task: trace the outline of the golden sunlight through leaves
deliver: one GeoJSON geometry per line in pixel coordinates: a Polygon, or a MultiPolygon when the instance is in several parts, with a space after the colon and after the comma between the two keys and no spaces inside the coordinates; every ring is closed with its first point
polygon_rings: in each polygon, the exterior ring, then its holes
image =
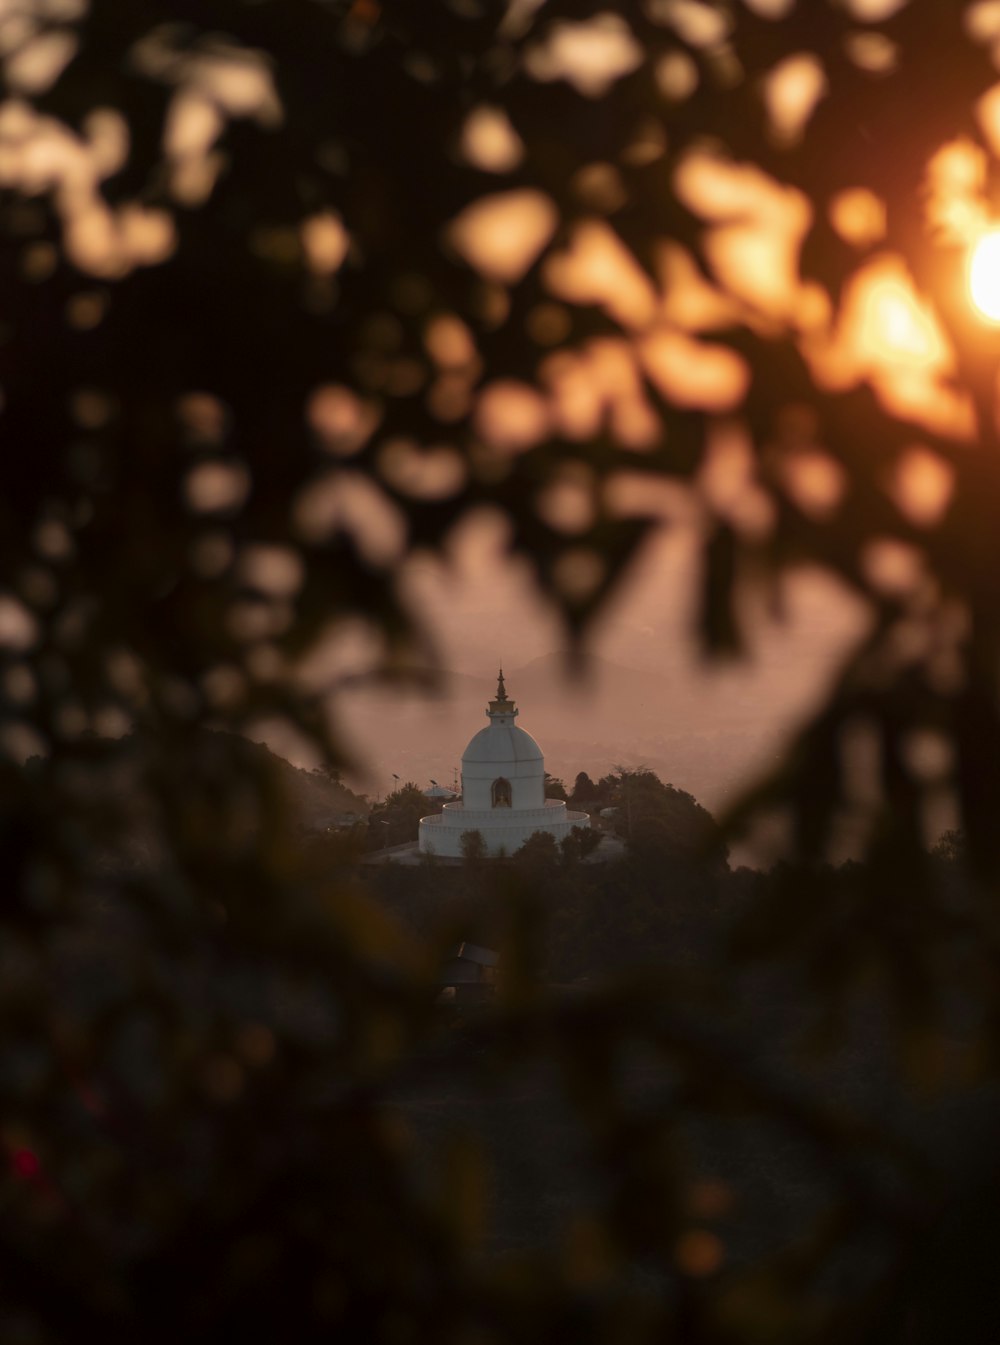
{"type": "Polygon", "coordinates": [[[922,527],[933,527],[938,524],[950,504],[954,487],[954,471],[942,457],[921,445],[915,445],[903,454],[897,464],[889,484],[890,494],[902,512],[916,525],[922,527]]]}
{"type": "Polygon", "coordinates": [[[521,278],[554,233],[558,222],[557,211],[551,199],[543,193],[525,188],[483,197],[466,207],[452,222],[447,231],[450,243],[463,260],[489,278],[505,282],[516,282],[521,278]]]}
{"type": "Polygon", "coordinates": [[[534,79],[543,82],[564,79],[586,97],[595,98],[603,96],[617,79],[629,74],[642,63],[642,50],[632,31],[621,17],[612,13],[601,13],[581,22],[561,20],[554,23],[546,41],[530,47],[525,58],[525,68],[534,79]]]}
{"type": "Polygon", "coordinates": [[[1000,322],[1000,229],[993,229],[980,236],[969,256],[968,275],[969,292],[973,303],[982,316],[995,323],[1000,322]]]}
{"type": "Polygon", "coordinates": [[[633,255],[611,228],[600,221],[583,221],[575,228],[568,250],[550,256],[545,264],[544,279],[550,291],[558,298],[574,304],[598,304],[616,321],[625,326],[645,326],[653,319],[656,306],[656,297],[652,285],[633,255]]]}
{"type": "Polygon", "coordinates": [[[887,279],[872,289],[866,311],[866,321],[863,335],[871,347],[886,358],[906,362],[929,363],[936,357],[938,346],[935,333],[922,310],[918,306],[910,289],[887,279]]]}
{"type": "Polygon", "coordinates": [[[821,62],[812,53],[800,52],[787,57],[772,70],[765,81],[764,98],[774,135],[780,144],[793,145],[799,142],[815,107],[827,91],[827,79],[821,62]]]}
{"type": "Polygon", "coordinates": [[[482,105],[473,110],[466,119],[461,135],[460,151],[466,161],[485,172],[500,173],[509,172],[518,166],[524,156],[524,146],[505,111],[501,108],[482,105]]]}
{"type": "Polygon", "coordinates": [[[853,246],[861,248],[869,248],[883,239],[886,231],[886,215],[885,204],[872,192],[864,188],[843,189],[830,202],[830,219],[833,227],[843,240],[853,246]]]}
{"type": "Polygon", "coordinates": [[[475,415],[475,422],[478,432],[491,445],[514,452],[523,451],[539,443],[549,431],[549,412],[544,398],[530,385],[514,380],[497,380],[481,391],[475,415]]]}
{"type": "Polygon", "coordinates": [[[945,246],[967,247],[983,232],[988,219],[985,191],[987,176],[986,154],[968,138],[961,137],[944,144],[928,162],[925,186],[925,215],[932,234],[945,246]]]}

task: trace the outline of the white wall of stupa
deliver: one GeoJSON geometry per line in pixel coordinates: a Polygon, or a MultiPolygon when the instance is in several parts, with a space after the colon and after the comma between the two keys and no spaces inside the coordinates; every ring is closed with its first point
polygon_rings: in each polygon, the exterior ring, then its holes
{"type": "Polygon", "coordinates": [[[462,856],[462,835],[470,830],[481,833],[489,856],[511,855],[536,831],[550,832],[558,841],[576,826],[589,827],[588,814],[570,811],[564,801],[544,798],[544,755],[533,737],[514,723],[519,711],[507,694],[501,669],[495,699],[490,702],[486,712],[489,723],[470,740],[462,759],[462,800],[444,805],[442,813],[422,818],[419,827],[419,850],[451,858],[462,856]]]}

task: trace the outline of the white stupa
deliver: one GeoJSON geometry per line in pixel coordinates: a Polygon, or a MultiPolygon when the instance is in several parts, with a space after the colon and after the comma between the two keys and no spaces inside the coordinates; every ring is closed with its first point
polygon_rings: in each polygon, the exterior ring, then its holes
{"type": "Polygon", "coordinates": [[[544,755],[533,737],[514,723],[519,711],[508,697],[501,668],[496,695],[486,711],[490,723],[472,738],[462,758],[462,800],[445,804],[442,813],[422,818],[419,825],[419,851],[446,857],[461,857],[463,832],[478,831],[483,838],[489,855],[512,855],[536,830],[550,833],[558,840],[569,833],[574,826],[589,827],[589,817],[586,813],[568,811],[565,801],[544,798],[544,755]]]}

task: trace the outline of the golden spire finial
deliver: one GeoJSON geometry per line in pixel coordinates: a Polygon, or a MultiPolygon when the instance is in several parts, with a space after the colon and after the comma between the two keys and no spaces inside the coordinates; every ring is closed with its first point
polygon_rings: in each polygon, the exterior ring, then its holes
{"type": "Polygon", "coordinates": [[[490,701],[486,714],[492,719],[497,718],[503,720],[516,717],[518,713],[517,707],[507,694],[501,665],[499,670],[496,697],[490,701]]]}

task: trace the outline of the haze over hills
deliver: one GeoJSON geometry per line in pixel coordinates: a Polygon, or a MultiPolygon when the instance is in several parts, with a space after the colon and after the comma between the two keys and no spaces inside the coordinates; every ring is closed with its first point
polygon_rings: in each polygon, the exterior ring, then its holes
{"type": "MultiPolygon", "coordinates": [[[[350,782],[373,797],[394,788],[393,775],[426,789],[431,779],[452,784],[468,739],[486,723],[485,706],[495,690],[497,665],[502,659],[509,692],[520,706],[519,724],[539,740],[550,772],[571,784],[579,770],[600,776],[617,764],[646,766],[714,811],[726,806],[752,777],[773,762],[835,676],[842,656],[865,631],[868,613],[843,586],[812,571],[788,578],[780,592],[748,597],[744,612],[748,657],[722,665],[707,665],[698,655],[693,616],[699,579],[696,539],[675,528],[661,533],[590,635],[586,676],[568,681],[564,634],[551,608],[541,600],[526,565],[507,553],[505,531],[487,519],[457,533],[445,555],[412,557],[401,579],[403,596],[418,614],[430,638],[421,662],[443,669],[438,689],[381,682],[372,671],[379,663],[379,645],[362,626],[351,629],[327,648],[316,683],[331,679],[339,685],[332,707],[338,725],[361,768],[350,782]]],[[[273,749],[302,765],[294,746],[262,733],[273,749]]]]}
{"type": "Polygon", "coordinates": [[[338,718],[361,760],[371,764],[368,789],[391,787],[393,773],[425,787],[429,778],[451,781],[470,736],[485,724],[485,705],[494,691],[497,665],[502,659],[509,692],[520,706],[519,724],[538,739],[550,771],[570,784],[578,771],[603,774],[616,764],[645,765],[715,811],[732,799],[749,777],[773,761],[791,732],[823,694],[848,648],[863,635],[869,615],[845,587],[813,570],[788,578],[780,591],[747,595],[743,612],[749,657],[711,668],[700,658],[694,633],[700,577],[697,531],[673,526],[657,533],[588,639],[589,677],[567,682],[564,635],[553,612],[539,596],[528,566],[510,554],[503,523],[485,518],[455,534],[444,557],[414,557],[403,578],[403,592],[429,631],[436,665],[448,669],[443,696],[432,699],[397,690],[356,688],[341,699],[338,718]]]}
{"type": "MultiPolygon", "coordinates": [[[[549,771],[570,786],[580,770],[596,778],[618,766],[651,768],[664,782],[686,791],[717,816],[780,759],[789,740],[823,697],[847,652],[867,632],[868,612],[845,587],[813,570],[789,577],[779,592],[748,598],[743,614],[748,656],[719,665],[700,659],[693,631],[692,595],[699,573],[690,547],[668,535],[591,633],[584,676],[568,679],[564,634],[523,567],[506,555],[486,528],[466,535],[466,548],[448,561],[424,555],[409,568],[402,584],[431,637],[411,682],[388,683],[378,676],[380,646],[357,624],[326,649],[315,682],[338,687],[330,703],[339,733],[358,766],[344,775],[349,786],[375,799],[402,783],[458,785],[462,753],[473,734],[486,725],[485,706],[495,692],[497,663],[502,658],[508,690],[519,706],[519,725],[538,739],[549,771]]],[[[263,726],[258,734],[276,753],[307,769],[320,764],[308,745],[263,726]]],[[[927,822],[932,835],[956,824],[946,808],[927,822]]],[[[766,855],[750,846],[737,862],[766,862],[766,855]]]]}
{"type": "MultiPolygon", "coordinates": [[[[711,809],[729,803],[751,771],[763,768],[778,752],[784,734],[762,709],[751,677],[698,679],[631,668],[601,657],[592,658],[584,682],[566,681],[566,655],[552,652],[534,659],[522,667],[505,668],[506,687],[519,706],[519,725],[535,736],[545,752],[547,769],[570,784],[580,770],[599,776],[618,764],[650,767],[664,780],[690,792],[711,809]]],[[[460,757],[470,737],[485,724],[485,708],[496,687],[495,674],[485,677],[445,674],[446,696],[439,699],[421,699],[398,688],[356,689],[347,694],[344,721],[354,743],[372,768],[378,786],[391,789],[393,774],[425,788],[432,778],[449,785],[460,770],[460,757]]]]}

